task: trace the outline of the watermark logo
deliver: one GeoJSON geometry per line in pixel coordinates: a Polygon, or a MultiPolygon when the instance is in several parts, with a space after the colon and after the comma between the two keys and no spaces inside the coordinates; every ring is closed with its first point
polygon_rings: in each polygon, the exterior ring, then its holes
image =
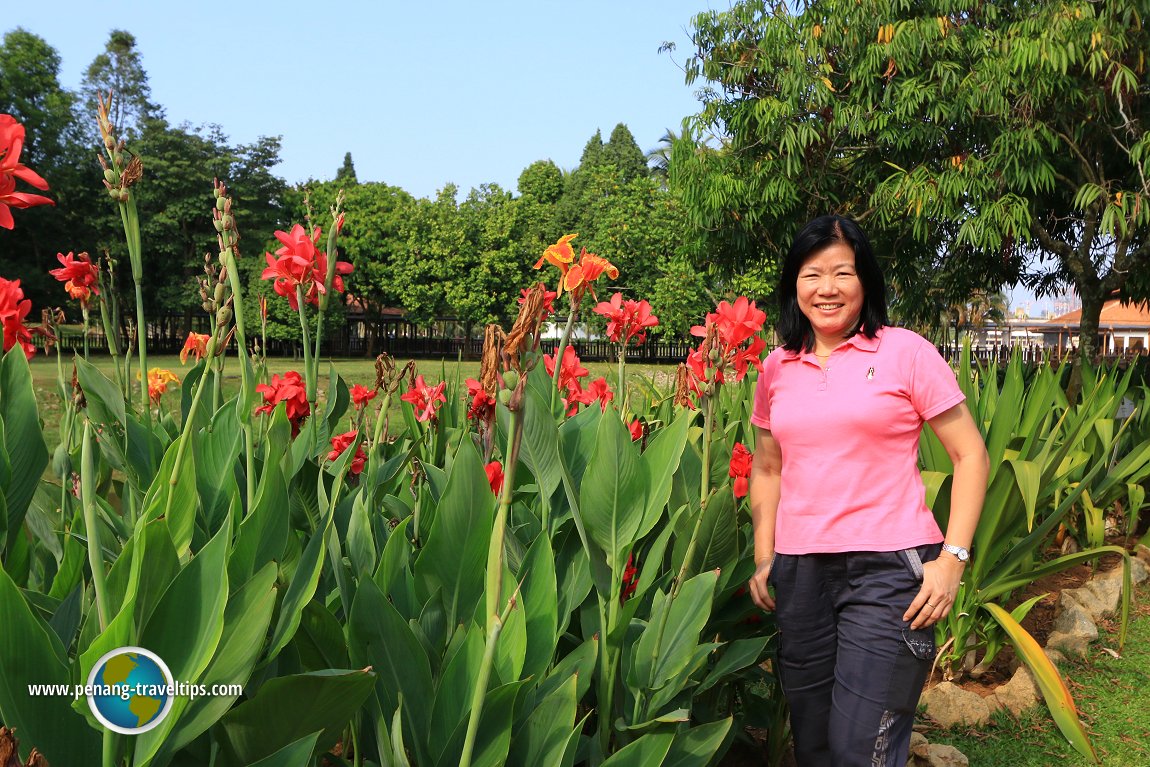
{"type": "Polygon", "coordinates": [[[112,650],[101,657],[93,667],[87,681],[86,694],[91,711],[104,726],[117,733],[132,735],[146,732],[158,726],[170,712],[176,692],[176,687],[171,671],[158,655],[142,647],[126,646],[112,650]]]}

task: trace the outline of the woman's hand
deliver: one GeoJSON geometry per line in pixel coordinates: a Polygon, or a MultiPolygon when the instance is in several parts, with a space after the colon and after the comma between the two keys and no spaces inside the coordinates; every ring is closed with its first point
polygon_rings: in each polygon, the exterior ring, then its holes
{"type": "Polygon", "coordinates": [[[774,557],[766,557],[757,565],[756,570],[750,579],[748,584],[752,598],[755,604],[762,609],[768,611],[775,610],[775,599],[769,594],[768,579],[774,557]]]}
{"type": "Polygon", "coordinates": [[[943,553],[937,559],[923,564],[923,581],[919,592],[905,613],[902,619],[912,621],[910,628],[917,629],[932,626],[944,619],[949,613],[953,605],[965,567],[964,563],[949,554],[943,553]]]}

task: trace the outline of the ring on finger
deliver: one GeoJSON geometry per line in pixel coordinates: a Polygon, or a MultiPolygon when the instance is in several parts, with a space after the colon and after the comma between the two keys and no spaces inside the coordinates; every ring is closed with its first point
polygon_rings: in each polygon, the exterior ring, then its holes
{"type": "Polygon", "coordinates": [[[932,609],[936,606],[931,603],[927,602],[926,601],[926,606],[931,607],[932,609]]]}

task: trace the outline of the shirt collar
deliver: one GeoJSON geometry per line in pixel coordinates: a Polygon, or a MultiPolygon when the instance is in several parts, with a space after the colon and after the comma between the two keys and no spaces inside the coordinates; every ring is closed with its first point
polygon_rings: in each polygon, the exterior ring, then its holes
{"type": "MultiPolygon", "coordinates": [[[[860,332],[852,336],[841,344],[836,350],[852,347],[865,352],[877,352],[880,344],[884,329],[880,328],[873,338],[868,338],[860,332]]],[[[799,353],[785,349],[781,359],[782,362],[806,359],[817,361],[813,353],[799,353]]]]}

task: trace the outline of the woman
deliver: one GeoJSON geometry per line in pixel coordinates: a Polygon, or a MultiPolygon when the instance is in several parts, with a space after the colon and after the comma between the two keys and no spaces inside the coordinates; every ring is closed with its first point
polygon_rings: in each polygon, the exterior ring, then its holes
{"type": "Polygon", "coordinates": [[[916,705],[935,653],[934,627],[952,609],[984,498],[988,469],[987,452],[951,370],[931,343],[909,330],[888,326],[884,279],[866,236],[851,219],[826,215],[809,222],[798,234],[784,262],[779,289],[781,315],[777,328],[783,343],[763,361],[751,422],[758,428],[750,486],[756,568],[749,584],[753,599],[763,610],[774,610],[780,634],[778,670],[789,707],[798,766],[906,765],[916,705]],[[929,423],[954,463],[950,517],[945,537],[927,506],[916,460],[922,423],[929,423]]]}

